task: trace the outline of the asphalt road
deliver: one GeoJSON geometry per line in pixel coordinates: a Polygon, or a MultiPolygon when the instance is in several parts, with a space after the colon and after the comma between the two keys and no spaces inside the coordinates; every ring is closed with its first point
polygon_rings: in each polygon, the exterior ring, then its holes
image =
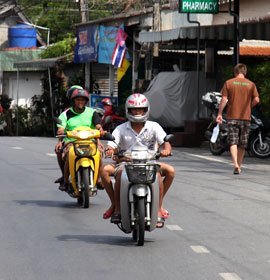
{"type": "Polygon", "coordinates": [[[136,247],[130,236],[125,234],[107,220],[102,220],[102,215],[110,203],[104,191],[99,191],[98,196],[92,199],[90,209],[83,209],[77,206],[76,201],[58,190],[53,181],[60,175],[53,150],[56,140],[51,138],[0,137],[0,183],[1,187],[0,206],[0,280],[51,280],[117,279],[144,280],[148,279],[213,280],[221,279],[230,280],[270,280],[270,192],[269,167],[270,159],[260,160],[246,156],[242,174],[233,176],[229,153],[219,157],[211,155],[206,148],[196,149],[175,148],[173,157],[165,160],[175,166],[176,176],[174,183],[165,199],[164,206],[170,211],[170,217],[166,222],[166,227],[146,234],[146,241],[144,247],[136,247]]]}

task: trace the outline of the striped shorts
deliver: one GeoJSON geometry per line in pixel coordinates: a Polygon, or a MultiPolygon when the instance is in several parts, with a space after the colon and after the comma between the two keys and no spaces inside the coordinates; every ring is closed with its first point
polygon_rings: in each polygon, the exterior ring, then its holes
{"type": "Polygon", "coordinates": [[[231,145],[236,145],[243,148],[246,148],[248,144],[248,140],[250,129],[250,121],[246,120],[228,120],[228,143],[231,147],[231,145]]]}

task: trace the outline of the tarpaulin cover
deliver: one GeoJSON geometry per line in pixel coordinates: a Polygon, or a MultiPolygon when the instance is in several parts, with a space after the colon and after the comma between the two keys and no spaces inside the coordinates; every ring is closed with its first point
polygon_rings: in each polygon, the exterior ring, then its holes
{"type": "MultiPolygon", "coordinates": [[[[196,120],[198,116],[198,103],[199,105],[199,117],[206,117],[206,112],[201,103],[201,97],[207,90],[205,80],[200,75],[200,90],[198,98],[197,85],[197,72],[160,72],[151,82],[145,94],[150,103],[150,119],[158,122],[162,127],[182,127],[185,120],[196,120]]],[[[210,89],[214,89],[211,81],[206,84],[210,89]]]]}

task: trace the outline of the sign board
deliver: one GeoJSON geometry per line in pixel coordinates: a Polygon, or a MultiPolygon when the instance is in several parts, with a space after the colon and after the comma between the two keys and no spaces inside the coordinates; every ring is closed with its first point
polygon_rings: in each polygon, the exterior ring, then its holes
{"type": "Polygon", "coordinates": [[[96,26],[86,26],[78,28],[76,36],[77,38],[77,42],[75,47],[74,58],[74,62],[77,63],[84,63],[92,61],[97,61],[97,53],[98,47],[97,43],[98,31],[98,27],[96,26]]]}
{"type": "Polygon", "coordinates": [[[219,7],[218,0],[179,0],[179,12],[182,13],[203,13],[214,14],[218,13],[219,9],[219,7]]]}

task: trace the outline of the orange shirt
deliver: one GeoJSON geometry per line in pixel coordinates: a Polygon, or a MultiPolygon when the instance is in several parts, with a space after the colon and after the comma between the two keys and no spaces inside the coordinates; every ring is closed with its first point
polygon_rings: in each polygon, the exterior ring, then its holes
{"type": "Polygon", "coordinates": [[[256,87],[254,83],[246,78],[237,77],[228,80],[225,82],[223,87],[221,91],[222,96],[226,96],[228,98],[227,109],[227,119],[244,120],[251,120],[251,114],[252,102],[253,98],[258,97],[259,95],[256,87]]]}

